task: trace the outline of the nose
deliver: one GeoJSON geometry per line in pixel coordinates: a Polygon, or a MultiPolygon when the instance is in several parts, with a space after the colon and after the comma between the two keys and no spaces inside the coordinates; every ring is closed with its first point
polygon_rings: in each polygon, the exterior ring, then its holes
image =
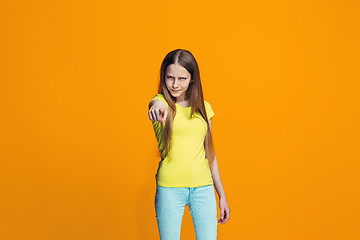
{"type": "Polygon", "coordinates": [[[175,90],[178,86],[178,81],[175,79],[173,82],[173,88],[175,88],[175,90]]]}

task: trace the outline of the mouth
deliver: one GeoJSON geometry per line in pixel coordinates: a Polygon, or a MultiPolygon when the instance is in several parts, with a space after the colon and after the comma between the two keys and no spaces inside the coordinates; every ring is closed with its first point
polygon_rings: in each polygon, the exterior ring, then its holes
{"type": "Polygon", "coordinates": [[[172,90],[171,88],[171,91],[175,92],[179,92],[181,90],[172,90]]]}

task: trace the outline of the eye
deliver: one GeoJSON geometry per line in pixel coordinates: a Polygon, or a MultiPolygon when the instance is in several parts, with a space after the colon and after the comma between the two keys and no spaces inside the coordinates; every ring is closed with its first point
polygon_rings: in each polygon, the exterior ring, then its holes
{"type": "Polygon", "coordinates": [[[172,78],[172,76],[167,76],[167,78],[172,78]]]}
{"type": "Polygon", "coordinates": [[[181,79],[185,80],[187,78],[183,77],[181,79]]]}

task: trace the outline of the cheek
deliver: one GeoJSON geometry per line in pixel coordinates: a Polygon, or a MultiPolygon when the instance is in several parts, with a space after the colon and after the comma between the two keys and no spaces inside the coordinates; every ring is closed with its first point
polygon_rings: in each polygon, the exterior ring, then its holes
{"type": "Polygon", "coordinates": [[[182,85],[183,88],[188,88],[189,86],[190,81],[186,81],[188,82],[184,82],[182,85]]]}
{"type": "Polygon", "coordinates": [[[169,81],[170,80],[165,80],[165,84],[167,87],[171,85],[169,81]]]}

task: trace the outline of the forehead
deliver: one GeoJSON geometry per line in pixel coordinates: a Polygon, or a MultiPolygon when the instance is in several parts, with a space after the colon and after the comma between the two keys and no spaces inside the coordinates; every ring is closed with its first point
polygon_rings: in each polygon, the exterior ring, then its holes
{"type": "Polygon", "coordinates": [[[172,64],[168,66],[166,70],[165,74],[180,75],[184,75],[189,76],[190,74],[185,68],[180,65],[176,64],[172,64]]]}

